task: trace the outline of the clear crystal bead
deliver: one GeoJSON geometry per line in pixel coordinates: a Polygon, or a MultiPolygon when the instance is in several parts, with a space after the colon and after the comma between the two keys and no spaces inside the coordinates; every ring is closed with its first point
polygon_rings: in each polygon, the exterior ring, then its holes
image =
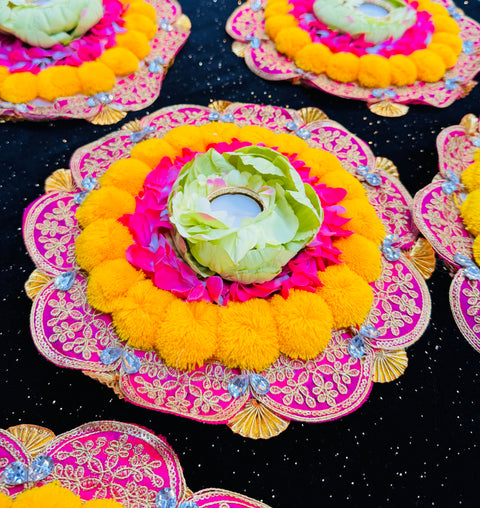
{"type": "Polygon", "coordinates": [[[229,113],[226,114],[222,116],[222,121],[228,123],[234,122],[235,119],[233,114],[229,113]]]}
{"type": "Polygon", "coordinates": [[[464,271],[464,274],[468,279],[473,280],[480,280],[480,268],[475,265],[467,267],[464,271]]]}
{"type": "Polygon", "coordinates": [[[466,267],[470,266],[474,263],[473,262],[471,259],[464,255],[460,254],[456,254],[453,259],[454,259],[455,262],[461,266],[466,267]]]}
{"type": "Polygon", "coordinates": [[[376,187],[380,185],[381,185],[382,181],[380,177],[377,174],[373,173],[369,173],[364,176],[364,177],[367,183],[372,186],[376,187]]]}
{"type": "Polygon", "coordinates": [[[257,374],[251,374],[250,377],[250,383],[254,391],[259,395],[266,395],[270,390],[270,384],[266,378],[261,375],[257,374]]]}
{"type": "Polygon", "coordinates": [[[208,119],[211,121],[218,121],[220,119],[220,115],[217,111],[213,111],[209,114],[208,119]]]}
{"type": "Polygon", "coordinates": [[[101,352],[99,356],[102,363],[106,365],[109,365],[120,359],[123,353],[123,349],[120,347],[109,347],[111,348],[107,348],[101,352]]]}
{"type": "Polygon", "coordinates": [[[122,361],[122,367],[124,371],[128,374],[132,374],[136,373],[140,370],[141,364],[140,360],[135,354],[130,351],[123,352],[122,361]]]}
{"type": "Polygon", "coordinates": [[[365,343],[364,338],[360,335],[355,335],[350,341],[347,348],[350,355],[351,356],[355,358],[361,358],[365,353],[365,343]]]}
{"type": "Polygon", "coordinates": [[[356,168],[357,175],[358,174],[361,176],[363,176],[370,172],[370,167],[365,165],[361,165],[356,168]]]}
{"type": "Polygon", "coordinates": [[[228,390],[232,397],[237,398],[244,394],[248,388],[249,380],[248,375],[238,375],[230,381],[228,386],[228,390]]]}
{"type": "Polygon", "coordinates": [[[135,143],[137,143],[142,140],[145,136],[145,135],[144,131],[139,131],[132,133],[130,136],[130,140],[135,143]]]}
{"type": "Polygon", "coordinates": [[[380,333],[378,329],[375,326],[371,325],[363,325],[360,329],[360,334],[365,337],[374,339],[379,337],[380,333]]]}
{"type": "Polygon", "coordinates": [[[179,505],[178,508],[199,508],[198,505],[198,504],[191,500],[184,502],[179,505]]]}
{"type": "Polygon", "coordinates": [[[253,0],[252,4],[251,5],[251,10],[255,12],[260,10],[262,8],[262,4],[261,0],[253,0]]]}
{"type": "Polygon", "coordinates": [[[304,139],[305,140],[310,138],[311,137],[311,133],[307,130],[302,128],[296,131],[296,135],[302,139],[304,139]]]}
{"type": "Polygon", "coordinates": [[[97,101],[95,97],[93,96],[87,100],[87,104],[89,107],[93,107],[97,105],[97,101]]]}
{"type": "Polygon", "coordinates": [[[8,485],[18,485],[22,484],[26,482],[28,478],[27,469],[25,465],[18,461],[16,461],[7,466],[3,472],[2,477],[3,482],[8,485]]]}
{"type": "Polygon", "coordinates": [[[401,253],[400,249],[395,248],[388,246],[383,248],[383,252],[384,256],[388,261],[393,262],[397,261],[400,257],[401,253]]]}
{"type": "Polygon", "coordinates": [[[291,131],[296,131],[298,129],[298,125],[295,122],[291,121],[286,124],[286,128],[291,131]]]}
{"type": "Polygon", "coordinates": [[[73,198],[75,204],[80,205],[85,199],[89,193],[88,191],[82,191],[80,192],[75,194],[73,198]]]}
{"type": "Polygon", "coordinates": [[[54,467],[54,462],[53,458],[47,455],[42,454],[36,457],[33,461],[31,467],[29,471],[29,481],[37,482],[44,479],[50,475],[53,471],[54,467]]]}
{"type": "Polygon", "coordinates": [[[89,177],[85,177],[82,181],[82,186],[85,190],[90,191],[94,190],[98,183],[98,179],[90,176],[89,177]]]}
{"type": "Polygon", "coordinates": [[[250,41],[250,44],[253,49],[257,49],[260,47],[261,43],[260,39],[254,36],[253,36],[250,41]]]}
{"type": "Polygon", "coordinates": [[[155,501],[155,508],[175,508],[177,503],[177,499],[174,491],[171,488],[167,487],[157,493],[155,501]]]}
{"type": "Polygon", "coordinates": [[[76,276],[76,272],[72,271],[70,272],[66,272],[57,276],[54,280],[54,284],[55,288],[61,291],[68,291],[72,286],[74,282],[76,276]]]}
{"type": "Polygon", "coordinates": [[[399,236],[396,234],[390,234],[386,236],[383,242],[383,245],[388,247],[399,242],[400,240],[399,236]]]}

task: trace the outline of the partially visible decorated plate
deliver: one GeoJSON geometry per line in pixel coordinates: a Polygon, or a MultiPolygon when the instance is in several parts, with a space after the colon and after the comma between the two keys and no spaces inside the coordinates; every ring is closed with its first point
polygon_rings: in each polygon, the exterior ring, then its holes
{"type": "Polygon", "coordinates": [[[242,495],[220,489],[205,489],[195,493],[187,488],[180,463],[176,454],[163,437],[157,436],[149,430],[135,425],[110,421],[99,421],[85,424],[58,436],[48,429],[33,425],[20,425],[0,431],[0,503],[1,507],[16,508],[42,506],[54,506],[58,508],[194,508],[211,507],[221,508],[227,506],[234,508],[268,508],[266,505],[242,495]]]}
{"type": "Polygon", "coordinates": [[[48,120],[60,118],[81,118],[97,124],[113,124],[124,118],[128,111],[136,111],[147,107],[158,98],[165,73],[189,36],[190,22],[176,0],[83,0],[74,3],[61,0],[46,3],[23,0],[15,2],[1,2],[0,7],[0,115],[1,119],[48,120]]]}
{"type": "Polygon", "coordinates": [[[46,181],[46,192],[25,210],[23,232],[28,251],[37,267],[25,287],[33,302],[30,329],[39,352],[58,366],[78,369],[112,387],[120,397],[145,407],[211,423],[227,423],[234,431],[253,438],[269,438],[284,430],[290,421],[326,422],[356,410],[366,400],[374,382],[392,381],[402,374],[407,364],[405,348],[420,338],[430,319],[430,299],[424,280],[434,268],[434,255],[418,237],[411,213],[412,199],[395,175],[394,163],[374,156],[367,144],[316,109],[291,110],[276,107],[218,101],[209,107],[183,105],[164,108],[74,152],[69,170],[58,170],[46,181]],[[236,200],[248,205],[235,211],[236,200]]]}
{"type": "Polygon", "coordinates": [[[478,266],[480,262],[479,240],[475,240],[479,233],[477,223],[480,216],[480,209],[477,202],[480,184],[478,169],[480,157],[480,135],[478,119],[475,115],[469,114],[464,117],[459,125],[450,126],[442,131],[437,138],[437,147],[439,159],[439,173],[430,184],[416,194],[414,202],[414,218],[417,226],[449,268],[454,276],[450,289],[450,302],[454,318],[462,334],[475,349],[480,352],[480,270],[478,266]]]}
{"type": "Polygon", "coordinates": [[[467,94],[476,83],[473,79],[479,69],[480,26],[448,0],[433,2],[429,0],[395,2],[391,1],[285,0],[250,0],[236,9],[228,19],[226,30],[234,40],[232,51],[244,59],[250,69],[264,79],[278,81],[288,80],[314,87],[336,96],[367,101],[371,111],[382,116],[392,117],[405,115],[411,102],[440,107],[446,107],[467,94]]]}

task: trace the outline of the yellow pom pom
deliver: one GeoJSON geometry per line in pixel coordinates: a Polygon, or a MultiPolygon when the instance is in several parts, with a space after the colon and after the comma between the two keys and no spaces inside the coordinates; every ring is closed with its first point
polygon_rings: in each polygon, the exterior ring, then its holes
{"type": "Polygon", "coordinates": [[[403,55],[395,55],[389,58],[390,71],[391,75],[391,81],[392,85],[397,86],[404,86],[412,84],[416,81],[417,77],[417,69],[414,63],[407,57],[403,55]]]}
{"type": "Polygon", "coordinates": [[[128,30],[126,31],[135,30],[144,33],[149,40],[154,38],[157,32],[157,27],[155,23],[150,19],[146,16],[142,14],[132,13],[133,14],[128,13],[124,16],[125,22],[124,28],[128,30]]]}
{"type": "Polygon", "coordinates": [[[135,199],[131,194],[121,189],[114,187],[106,186],[91,192],[85,199],[77,210],[76,215],[77,220],[81,227],[84,228],[98,219],[117,219],[127,213],[133,213],[135,210],[135,199]]]}
{"type": "Polygon", "coordinates": [[[28,72],[18,72],[20,73],[9,74],[3,81],[0,91],[0,96],[4,101],[17,104],[29,102],[37,97],[37,89],[38,77],[28,72]]]}
{"type": "Polygon", "coordinates": [[[279,347],[277,327],[268,302],[260,299],[253,299],[246,302],[232,302],[220,309],[220,319],[218,331],[218,344],[215,356],[227,367],[238,367],[244,369],[263,370],[272,364],[279,355],[279,347]]]}
{"type": "Polygon", "coordinates": [[[274,296],[270,302],[271,308],[278,327],[280,351],[292,358],[312,359],[322,352],[329,343],[333,326],[333,319],[330,309],[323,299],[317,294],[299,290],[293,290],[286,301],[281,295],[274,296]]]}
{"type": "Polygon", "coordinates": [[[320,180],[321,183],[325,183],[327,186],[335,188],[344,188],[347,192],[346,199],[353,199],[357,198],[366,199],[366,191],[362,184],[352,175],[342,168],[340,171],[332,171],[325,174],[320,180]]]}
{"type": "Polygon", "coordinates": [[[366,238],[358,234],[354,234],[349,237],[341,238],[334,241],[332,244],[343,252],[338,258],[343,262],[353,271],[360,276],[367,282],[372,282],[376,280],[380,277],[382,269],[381,264],[381,253],[377,244],[366,238]]]}
{"type": "Polygon", "coordinates": [[[1,492],[0,493],[0,508],[11,508],[13,501],[5,494],[1,492]]]}
{"type": "Polygon", "coordinates": [[[205,302],[197,302],[187,303],[176,299],[168,308],[155,344],[156,349],[168,365],[183,370],[190,370],[197,367],[201,367],[208,358],[212,357],[215,351],[217,339],[218,315],[218,306],[205,302]]]}
{"type": "Polygon", "coordinates": [[[438,14],[434,15],[432,20],[434,24],[436,32],[444,32],[451,33],[456,35],[460,32],[460,28],[453,18],[451,18],[448,14],[444,15],[438,14]]]}
{"type": "Polygon", "coordinates": [[[308,72],[312,72],[318,74],[324,73],[331,58],[332,54],[328,47],[322,44],[315,43],[305,45],[296,55],[295,58],[295,62],[298,67],[308,72]]]}
{"type": "Polygon", "coordinates": [[[112,313],[113,323],[117,333],[121,340],[127,341],[131,346],[146,350],[153,349],[156,341],[159,336],[162,323],[165,318],[166,311],[168,307],[177,298],[169,292],[161,290],[155,287],[150,280],[144,280],[135,285],[128,291],[126,296],[119,299],[112,313]]]}
{"type": "Polygon", "coordinates": [[[418,10],[421,11],[428,11],[430,14],[435,15],[448,15],[448,12],[445,7],[442,6],[436,3],[429,0],[419,0],[418,3],[418,10]]]}
{"type": "Polygon", "coordinates": [[[268,2],[267,6],[265,9],[264,14],[266,19],[276,16],[286,14],[292,10],[292,6],[285,0],[278,2],[268,2]]]}
{"type": "Polygon", "coordinates": [[[296,27],[288,27],[279,31],[275,39],[276,49],[281,53],[285,55],[292,60],[294,60],[296,55],[303,47],[312,42],[308,33],[300,28],[296,27]]]}
{"type": "Polygon", "coordinates": [[[469,192],[473,191],[480,188],[480,160],[473,163],[464,170],[461,175],[461,180],[469,192]]]}
{"type": "Polygon", "coordinates": [[[381,221],[377,216],[374,209],[367,199],[357,199],[346,199],[340,204],[346,209],[346,213],[342,215],[351,219],[350,221],[343,226],[343,228],[360,234],[373,241],[378,245],[382,242],[385,235],[385,229],[381,221]]]}
{"type": "Polygon", "coordinates": [[[427,82],[435,82],[441,79],[445,73],[446,67],[441,57],[432,51],[428,50],[419,50],[412,53],[409,57],[417,67],[417,76],[419,80],[427,82]]]}
{"type": "Polygon", "coordinates": [[[390,77],[390,66],[387,58],[377,55],[364,55],[360,57],[358,76],[358,81],[361,86],[369,88],[384,88],[389,86],[391,82],[390,77]]]}
{"type": "Polygon", "coordinates": [[[204,141],[206,146],[213,143],[226,142],[230,142],[233,138],[237,138],[240,131],[239,127],[232,123],[226,123],[210,122],[212,123],[205,124],[200,127],[204,141]]]}
{"type": "Polygon", "coordinates": [[[318,277],[324,285],[317,292],[325,301],[330,308],[333,318],[334,328],[345,328],[353,325],[358,326],[363,323],[373,303],[373,291],[366,281],[350,269],[344,264],[328,266],[324,272],[318,272],[318,277]]]}
{"type": "Polygon", "coordinates": [[[480,265],[480,236],[477,236],[473,244],[473,254],[475,261],[477,265],[480,265]]]}
{"type": "Polygon", "coordinates": [[[460,209],[463,220],[467,229],[472,235],[477,236],[480,234],[480,189],[478,189],[468,194],[460,209]]]}
{"type": "Polygon", "coordinates": [[[140,14],[145,16],[155,23],[156,21],[156,11],[154,7],[148,3],[143,1],[139,1],[131,3],[128,9],[128,14],[140,14]]]}
{"type": "Polygon", "coordinates": [[[145,178],[151,170],[149,166],[140,160],[131,158],[127,158],[118,160],[112,163],[105,173],[99,179],[100,187],[109,186],[116,187],[130,193],[134,197],[142,190],[145,178]]]}
{"type": "Polygon", "coordinates": [[[110,313],[115,307],[116,301],[119,297],[124,296],[131,287],[145,278],[144,273],[136,269],[124,258],[109,260],[95,266],[89,275],[87,290],[87,299],[90,305],[101,312],[110,313]]]}
{"type": "Polygon", "coordinates": [[[298,154],[308,149],[307,143],[298,137],[291,134],[282,133],[276,134],[273,139],[269,141],[270,146],[276,148],[279,152],[289,154],[298,154]]]}
{"type": "Polygon", "coordinates": [[[126,249],[133,244],[133,240],[127,228],[112,218],[104,220],[97,220],[85,228],[76,239],[75,250],[76,260],[80,267],[89,272],[96,266],[105,261],[124,257],[126,249]]]}
{"type": "Polygon", "coordinates": [[[0,66],[0,87],[9,74],[8,68],[4,66],[0,66]]]}
{"type": "Polygon", "coordinates": [[[99,60],[110,68],[116,76],[123,76],[128,75],[134,72],[138,69],[139,61],[133,52],[128,49],[120,47],[115,47],[106,50],[101,56],[99,60]]]}
{"type": "Polygon", "coordinates": [[[54,66],[41,71],[38,75],[38,96],[52,102],[57,98],[73,96],[81,92],[82,86],[76,68],[69,66],[54,66]]]}
{"type": "Polygon", "coordinates": [[[188,148],[193,151],[204,151],[205,147],[204,137],[202,133],[202,129],[199,127],[191,125],[186,125],[177,127],[167,132],[163,139],[165,141],[175,148],[180,155],[182,152],[183,148],[188,148]]]}
{"type": "Polygon", "coordinates": [[[448,45],[453,51],[456,56],[457,56],[461,53],[463,44],[462,39],[456,35],[450,33],[444,32],[435,32],[432,36],[431,43],[436,43],[448,45]]]}
{"type": "Polygon", "coordinates": [[[270,147],[275,136],[275,135],[272,131],[266,128],[258,126],[250,125],[252,126],[245,126],[240,128],[237,138],[240,141],[248,141],[254,144],[263,144],[270,147]]]}
{"type": "Polygon", "coordinates": [[[476,151],[474,153],[474,161],[476,162],[480,162],[480,149],[476,149],[476,151]]]}
{"type": "Polygon", "coordinates": [[[138,59],[142,60],[149,54],[151,50],[148,39],[145,34],[136,30],[130,30],[125,33],[118,34],[116,39],[117,47],[125,48],[131,51],[138,59]]]}
{"type": "Polygon", "coordinates": [[[326,174],[331,171],[342,171],[343,168],[339,160],[332,154],[325,150],[309,148],[301,152],[299,158],[305,162],[306,166],[311,167],[310,176],[315,176],[319,178],[323,177],[326,174]]]}
{"type": "Polygon", "coordinates": [[[157,166],[164,157],[168,157],[173,161],[176,157],[182,155],[168,143],[162,139],[153,138],[141,142],[134,146],[131,151],[131,157],[139,160],[143,162],[153,169],[157,166]]]}
{"type": "Polygon", "coordinates": [[[101,62],[96,61],[94,62],[87,62],[78,68],[78,73],[82,87],[82,92],[86,95],[93,95],[98,93],[111,91],[115,84],[115,75],[111,69],[101,62]]]}
{"type": "Polygon", "coordinates": [[[351,53],[338,52],[340,53],[333,54],[327,66],[327,70],[326,71],[329,78],[343,83],[356,81],[358,76],[360,61],[359,57],[351,53]]]}
{"type": "Polygon", "coordinates": [[[82,505],[82,508],[125,508],[123,507],[125,506],[118,502],[113,499],[93,499],[95,500],[90,500],[86,502],[82,505]]]}
{"type": "Polygon", "coordinates": [[[81,508],[82,504],[80,497],[76,495],[68,489],[63,487],[57,482],[51,483],[29,489],[22,492],[18,495],[14,503],[14,508],[81,508]]]}
{"type": "Polygon", "coordinates": [[[438,55],[443,61],[447,69],[452,67],[456,64],[457,58],[451,47],[444,44],[432,43],[428,46],[428,50],[432,51],[438,55]]]}
{"type": "Polygon", "coordinates": [[[292,27],[297,27],[298,25],[296,18],[292,15],[288,14],[283,14],[281,15],[277,15],[266,18],[265,25],[265,31],[271,40],[272,39],[274,42],[278,34],[282,29],[292,27]]]}

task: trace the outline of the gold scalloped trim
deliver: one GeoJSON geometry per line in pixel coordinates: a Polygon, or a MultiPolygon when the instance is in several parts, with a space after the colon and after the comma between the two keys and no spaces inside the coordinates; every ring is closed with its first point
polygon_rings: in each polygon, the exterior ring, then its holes
{"type": "Polygon", "coordinates": [[[39,455],[45,447],[46,443],[55,438],[55,434],[50,430],[46,428],[34,425],[26,424],[22,424],[8,428],[7,431],[23,443],[28,453],[33,457],[39,455]]]}
{"type": "Polygon", "coordinates": [[[460,125],[464,127],[467,135],[471,136],[475,135],[478,131],[479,125],[479,120],[477,116],[471,113],[466,115],[461,119],[460,125]]]}
{"type": "Polygon", "coordinates": [[[407,252],[406,256],[420,273],[425,280],[429,279],[434,272],[436,264],[435,251],[429,242],[424,238],[418,238],[413,247],[407,252]]]}
{"type": "Polygon", "coordinates": [[[53,277],[38,269],[35,269],[30,275],[24,286],[27,296],[33,301],[40,292],[52,281],[53,277]]]}
{"type": "Polygon", "coordinates": [[[373,381],[379,383],[390,382],[400,377],[404,372],[408,364],[408,360],[406,352],[403,348],[396,351],[378,350],[374,353],[373,368],[373,381]]]}
{"type": "Polygon", "coordinates": [[[381,170],[398,179],[399,179],[399,174],[397,166],[389,159],[385,157],[376,157],[376,167],[381,170]]]}
{"type": "Polygon", "coordinates": [[[248,44],[242,42],[236,41],[232,43],[232,52],[237,56],[241,58],[245,58],[246,51],[248,47],[248,44]]]}
{"type": "Polygon", "coordinates": [[[221,113],[226,110],[228,106],[229,106],[233,103],[232,102],[223,100],[216,100],[218,101],[213,101],[209,104],[209,108],[221,113]]]}
{"type": "Polygon", "coordinates": [[[96,372],[84,370],[82,372],[89,377],[98,381],[112,389],[115,393],[120,399],[124,399],[124,395],[121,389],[120,384],[120,378],[118,372],[114,371],[108,372],[96,372]]]}
{"type": "Polygon", "coordinates": [[[136,132],[141,130],[141,125],[139,120],[138,119],[134,119],[136,120],[133,120],[124,124],[121,128],[121,130],[131,131],[132,132],[136,132]]]}
{"type": "Polygon", "coordinates": [[[88,120],[95,125],[109,125],[114,124],[125,118],[128,112],[117,109],[108,105],[103,105],[101,109],[97,115],[91,119],[88,120]]]}
{"type": "Polygon", "coordinates": [[[467,97],[472,90],[478,83],[475,81],[471,81],[465,84],[460,83],[462,90],[461,98],[463,98],[467,97]]]}
{"type": "Polygon", "coordinates": [[[244,437],[255,439],[266,439],[277,436],[287,428],[290,422],[282,418],[274,413],[258,401],[253,398],[246,402],[246,406],[229,421],[228,424],[232,431],[239,434],[244,437]]]}
{"type": "Polygon", "coordinates": [[[72,192],[76,190],[76,188],[73,182],[71,171],[63,168],[55,171],[46,179],[45,184],[45,193],[56,192],[72,192]]]}
{"type": "Polygon", "coordinates": [[[408,105],[394,103],[388,100],[368,104],[368,107],[371,112],[380,116],[392,118],[393,117],[400,117],[406,115],[409,109],[408,105]]]}
{"type": "Polygon", "coordinates": [[[321,109],[313,107],[306,107],[299,110],[298,112],[306,124],[311,123],[315,121],[322,120],[326,120],[329,118],[321,109]]]}
{"type": "Polygon", "coordinates": [[[184,14],[182,14],[173,24],[173,26],[185,32],[189,32],[191,29],[192,25],[190,20],[188,16],[184,14]]]}

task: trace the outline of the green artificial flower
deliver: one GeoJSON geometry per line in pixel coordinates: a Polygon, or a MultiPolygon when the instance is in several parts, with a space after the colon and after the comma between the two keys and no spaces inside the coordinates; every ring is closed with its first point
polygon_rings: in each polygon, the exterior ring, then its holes
{"type": "Polygon", "coordinates": [[[248,284],[265,282],[277,276],[285,264],[295,256],[297,252],[314,239],[322,225],[323,213],[318,196],[310,185],[304,183],[287,158],[272,149],[258,146],[249,146],[230,152],[220,154],[213,149],[198,156],[181,170],[169,197],[168,209],[171,222],[175,227],[178,234],[176,244],[187,262],[203,276],[218,274],[226,279],[248,284]],[[253,208],[258,207],[258,214],[240,210],[240,217],[217,206],[215,196],[224,194],[243,195],[253,208]]]}
{"type": "Polygon", "coordinates": [[[73,40],[80,37],[99,21],[103,17],[103,0],[0,0],[0,30],[14,35],[23,41],[33,46],[48,48],[59,43],[66,45],[73,40]]]}
{"type": "Polygon", "coordinates": [[[377,44],[381,43],[391,38],[396,40],[402,37],[406,30],[415,24],[416,18],[416,11],[402,0],[317,0],[313,7],[316,17],[329,27],[354,36],[365,34],[365,40],[377,44]]]}

